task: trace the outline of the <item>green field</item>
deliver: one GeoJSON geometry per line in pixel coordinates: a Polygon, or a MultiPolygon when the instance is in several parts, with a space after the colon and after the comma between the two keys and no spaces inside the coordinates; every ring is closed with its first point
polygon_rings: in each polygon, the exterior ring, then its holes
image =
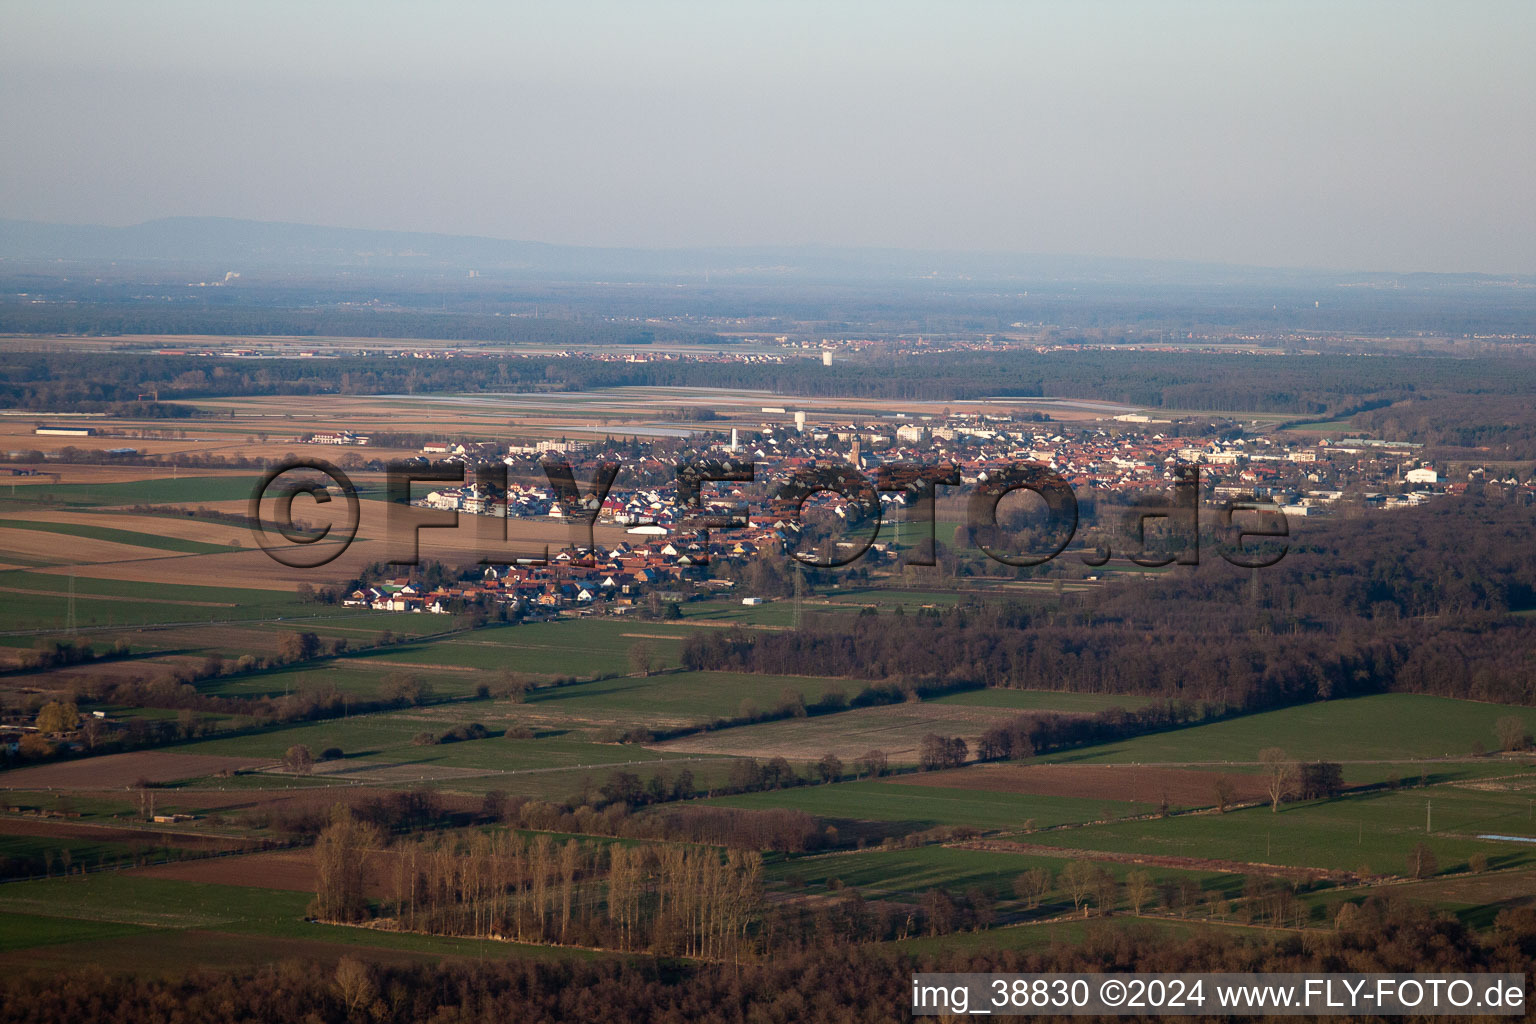
{"type": "Polygon", "coordinates": [[[180,504],[248,499],[260,477],[254,473],[225,476],[161,478],[111,483],[92,483],[33,485],[18,491],[14,497],[7,496],[7,500],[19,504],[59,504],[75,506],[111,506],[145,504],[180,504]]]}
{"type": "Polygon", "coordinates": [[[273,670],[246,673],[218,678],[199,684],[202,692],[224,696],[271,696],[307,692],[326,694],[333,691],[366,700],[380,698],[384,693],[393,674],[419,675],[428,681],[433,696],[468,696],[489,679],[485,673],[457,672],[422,672],[381,664],[374,658],[353,656],[323,661],[318,664],[300,664],[273,670]]]}
{"type": "Polygon", "coordinates": [[[1536,845],[1476,839],[1486,833],[1536,837],[1531,795],[1519,792],[1491,792],[1437,785],[1428,789],[1373,792],[1327,801],[1284,805],[1278,814],[1264,806],[1218,814],[1190,814],[1161,819],[1094,825],[1030,836],[1032,842],[1069,848],[1241,861],[1372,873],[1403,874],[1410,851],[1422,841],[1434,853],[1441,871],[1464,869],[1471,855],[1482,853],[1494,868],[1536,863],[1536,845]],[[1430,818],[1433,831],[1426,834],[1426,818],[1430,818]]]}
{"type": "MultiPolygon", "coordinates": [[[[82,627],[136,626],[155,623],[233,621],[287,617],[302,619],[316,617],[341,619],[370,616],[381,624],[387,615],[354,609],[300,603],[293,594],[277,591],[186,585],[171,585],[80,577],[74,578],[77,624],[82,627]]],[[[68,619],[71,576],[18,570],[0,571],[0,630],[61,630],[68,619]]],[[[374,632],[386,625],[375,625],[374,632]]]]}
{"type": "Polygon", "coordinates": [[[764,711],[778,705],[785,690],[801,693],[806,703],[815,703],[826,690],[836,690],[850,696],[866,685],[862,680],[720,672],[671,672],[644,677],[624,676],[536,691],[529,695],[527,707],[539,713],[556,713],[578,719],[613,720],[616,716],[650,721],[659,725],[671,722],[705,723],[718,718],[730,718],[742,713],[744,703],[764,711]]]}
{"type": "Polygon", "coordinates": [[[1032,818],[1038,827],[1147,813],[1155,809],[1152,805],[994,792],[958,790],[881,781],[865,780],[828,785],[820,785],[716,798],[713,802],[726,806],[750,808],[777,807],[799,809],[818,816],[837,819],[901,823],[916,829],[942,825],[969,826],[986,830],[1021,829],[1032,818]]]}
{"type": "MultiPolygon", "coordinates": [[[[682,610],[685,621],[705,621],[738,624],[744,626],[769,626],[784,627],[792,625],[794,618],[794,602],[790,599],[774,599],[757,606],[741,605],[739,596],[732,595],[698,602],[690,602],[683,605],[682,610]]],[[[809,618],[814,608],[826,613],[826,606],[816,606],[808,603],[802,605],[804,617],[809,618]]],[[[650,623],[634,623],[643,626],[650,623]]]]}
{"type": "MultiPolygon", "coordinates": [[[[857,888],[869,895],[914,896],[934,887],[956,892],[978,886],[997,899],[1014,900],[1013,880],[1028,870],[1043,867],[1058,875],[1066,861],[1058,858],[930,845],[912,849],[880,850],[787,859],[770,865],[767,878],[794,887],[801,885],[825,887],[832,882],[857,888]]],[[[1106,862],[1102,866],[1119,880],[1132,870],[1145,870],[1158,882],[1192,879],[1205,891],[1219,893],[1222,898],[1233,898],[1241,893],[1243,881],[1241,875],[1162,868],[1140,868],[1136,865],[1106,862]]],[[[1043,913],[1051,913],[1070,898],[1056,884],[1047,895],[1043,913]]]]}
{"type": "Polygon", "coordinates": [[[642,641],[649,646],[657,667],[676,667],[680,642],[692,631],[685,626],[629,620],[585,619],[537,623],[480,630],[470,636],[412,646],[376,656],[382,662],[459,668],[504,669],[537,675],[589,677],[629,673],[629,649],[642,641]]]}
{"type": "Polygon", "coordinates": [[[368,770],[388,766],[421,767],[420,778],[401,771],[401,784],[411,784],[431,776],[436,768],[464,769],[485,773],[550,769],[583,765],[599,766],[673,760],[674,756],[630,745],[591,742],[560,736],[511,740],[499,735],[516,706],[477,701],[473,704],[411,709],[278,727],[243,735],[199,740],[168,748],[175,752],[279,759],[291,745],[303,744],[316,754],[330,747],[339,747],[346,757],[338,767],[363,777],[368,770]],[[411,741],[422,732],[440,735],[453,727],[479,721],[494,734],[484,739],[420,746],[411,741]]]}
{"type": "Polygon", "coordinates": [[[1536,710],[1409,694],[1389,694],[1319,702],[1115,742],[1092,748],[1047,755],[1043,760],[1082,763],[1195,763],[1255,762],[1260,749],[1279,747],[1296,760],[1372,761],[1467,755],[1476,747],[1495,749],[1494,723],[1509,714],[1524,715],[1529,727],[1536,727],[1536,710]]]}
{"type": "Polygon", "coordinates": [[[34,947],[86,941],[120,939],[141,934],[151,929],[135,924],[99,921],[8,912],[0,912],[0,952],[34,947]]]}

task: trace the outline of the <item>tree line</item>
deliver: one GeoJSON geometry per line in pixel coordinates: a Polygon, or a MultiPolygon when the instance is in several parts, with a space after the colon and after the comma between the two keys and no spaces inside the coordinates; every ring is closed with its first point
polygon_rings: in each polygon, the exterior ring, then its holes
{"type": "Polygon", "coordinates": [[[382,833],[341,807],[316,842],[317,893],[309,912],[323,921],[357,922],[369,916],[368,879],[373,871],[390,881],[383,923],[405,931],[540,943],[558,943],[738,962],[753,951],[762,912],[762,855],[754,850],[730,850],[722,857],[716,849],[673,842],[637,844],[570,839],[560,842],[545,833],[528,838],[510,831],[400,839],[384,850],[382,833]]]}
{"type": "MultiPolygon", "coordinates": [[[[335,1024],[366,1019],[385,1024],[451,1019],[469,1024],[538,1020],[561,1024],[606,1024],[627,1019],[673,1024],[707,1019],[725,1024],[788,1019],[806,1024],[871,1024],[904,1018],[909,1013],[912,975],[919,972],[1025,973],[1117,971],[1178,972],[1247,971],[1259,972],[1336,971],[1341,963],[1361,972],[1526,972],[1536,955],[1536,909],[1503,909],[1485,939],[1458,920],[1400,900],[1375,897],[1341,911],[1332,930],[1262,935],[1205,933],[1182,939],[1147,927],[1089,929],[1079,944],[1058,943],[1030,951],[956,951],[918,955],[858,945],[834,945],[737,964],[684,964],[641,957],[552,962],[525,960],[368,963],[360,952],[339,961],[294,958],[234,971],[195,969],[133,973],[89,967],[0,973],[0,1021],[33,1024],[81,1020],[159,1024],[261,1019],[270,1024],[335,1024]]],[[[1124,1017],[1078,1018],[1110,1024],[1124,1017]]],[[[1450,1024],[1479,1018],[1443,1017],[1450,1024]]]]}
{"type": "Polygon", "coordinates": [[[973,685],[1161,697],[1189,706],[1251,711],[1333,697],[1395,691],[1536,705],[1536,678],[1528,672],[1528,652],[1536,643],[1536,620],[1516,614],[1536,607],[1536,546],[1528,544],[1529,509],[1489,498],[1444,499],[1425,508],[1334,520],[1298,533],[1286,558],[1264,570],[1241,570],[1215,558],[1149,579],[1131,573],[1095,590],[1031,602],[963,602],[917,615],[867,614],[834,623],[812,619],[801,630],[767,633],[728,629],[688,638],[682,649],[686,669],[851,677],[901,691],[973,685]]]}

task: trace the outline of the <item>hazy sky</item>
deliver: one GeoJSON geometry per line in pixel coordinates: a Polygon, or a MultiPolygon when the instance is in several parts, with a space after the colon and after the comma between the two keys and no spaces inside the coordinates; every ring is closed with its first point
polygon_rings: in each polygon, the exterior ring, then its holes
{"type": "Polygon", "coordinates": [[[1513,2],[986,2],[882,3],[587,2],[405,3],[1,2],[0,12],[0,217],[121,225],[168,215],[211,215],[603,245],[806,243],[1051,252],[1358,268],[1536,272],[1536,4],[1513,2]]]}

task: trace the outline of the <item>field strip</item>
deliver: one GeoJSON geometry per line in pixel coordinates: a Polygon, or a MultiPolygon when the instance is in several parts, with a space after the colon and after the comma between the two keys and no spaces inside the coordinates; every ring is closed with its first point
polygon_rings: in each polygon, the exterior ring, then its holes
{"type": "Polygon", "coordinates": [[[0,893],[0,907],[8,911],[30,913],[40,916],[136,925],[153,928],[185,929],[235,923],[239,921],[238,915],[214,915],[192,912],[157,912],[140,909],[119,913],[107,905],[70,906],[67,913],[61,913],[56,901],[51,897],[21,897],[0,893]]]}
{"type": "Polygon", "coordinates": [[[0,834],[15,835],[90,838],[100,835],[110,841],[164,841],[166,837],[181,837],[199,840],[201,845],[218,845],[222,842],[232,843],[238,852],[250,847],[253,841],[246,836],[186,829],[167,829],[157,828],[146,822],[129,825],[70,820],[62,821],[28,815],[0,814],[0,834]]]}
{"type": "MultiPolygon", "coordinates": [[[[179,606],[232,608],[239,606],[234,602],[212,602],[181,600],[156,597],[152,599],[154,603],[179,606]]],[[[146,598],[117,595],[103,595],[77,592],[74,597],[80,600],[94,600],[139,603],[144,603],[146,598]]],[[[0,592],[60,598],[69,596],[67,592],[63,592],[16,588],[0,586],[0,592]]]]}
{"type": "Polygon", "coordinates": [[[1093,850],[1000,840],[982,840],[945,845],[952,848],[990,852],[1012,853],[1068,859],[1140,864],[1188,870],[1206,870],[1224,873],[1257,873],[1289,878],[1300,876],[1338,881],[1355,881],[1355,873],[1311,867],[1275,865],[1261,863],[1169,855],[1141,854],[1113,851],[1093,850]]]}
{"type": "Polygon", "coordinates": [[[522,650],[537,650],[556,651],[570,653],[589,653],[592,649],[590,645],[582,645],[578,643],[564,644],[510,643],[496,641],[474,640],[454,640],[453,643],[468,646],[473,646],[522,650]]]}
{"type": "MultiPolygon", "coordinates": [[[[441,781],[448,782],[468,779],[539,774],[557,772],[608,769],[635,766],[673,766],[696,762],[715,762],[735,759],[728,755],[651,759],[589,764],[556,765],[531,768],[497,769],[485,769],[446,767],[453,772],[452,776],[440,776],[441,781]]],[[[327,780],[345,781],[352,785],[360,785],[374,778],[369,773],[382,769],[403,768],[414,770],[418,767],[409,762],[376,762],[357,772],[358,777],[354,777],[351,771],[326,772],[319,776],[327,780]]],[[[275,776],[291,776],[292,772],[286,772],[279,769],[263,769],[263,773],[269,773],[275,776]]],[[[219,791],[183,787],[177,792],[219,791]]],[[[333,788],[327,785],[314,787],[316,789],[333,788]]],[[[431,778],[428,773],[421,776],[423,780],[431,778]]]]}

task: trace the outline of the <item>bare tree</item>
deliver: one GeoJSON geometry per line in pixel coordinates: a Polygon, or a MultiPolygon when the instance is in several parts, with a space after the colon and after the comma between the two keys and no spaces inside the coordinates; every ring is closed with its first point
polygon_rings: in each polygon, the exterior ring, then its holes
{"type": "Polygon", "coordinates": [[[628,659],[630,667],[633,673],[642,677],[647,677],[654,671],[655,661],[651,645],[642,639],[631,645],[628,651],[628,659]]]}
{"type": "Polygon", "coordinates": [[[1219,813],[1225,813],[1233,801],[1234,795],[1234,786],[1232,780],[1226,774],[1218,774],[1213,784],[1216,804],[1219,813]]]}
{"type": "Polygon", "coordinates": [[[857,775],[883,776],[888,770],[888,758],[884,751],[877,749],[871,749],[863,754],[854,763],[854,768],[857,775]]]}
{"type": "Polygon", "coordinates": [[[817,772],[824,782],[835,782],[842,778],[844,764],[834,753],[828,752],[820,760],[817,764],[817,772]]]}
{"type": "Polygon", "coordinates": [[[1063,869],[1060,875],[1060,880],[1073,901],[1074,909],[1081,909],[1086,913],[1086,904],[1092,891],[1095,879],[1093,865],[1084,860],[1076,860],[1068,863],[1063,869]]]}
{"type": "Polygon", "coordinates": [[[338,962],[334,977],[335,987],[349,1015],[359,1015],[362,1010],[372,1004],[377,997],[377,987],[373,979],[371,970],[366,964],[352,957],[342,957],[338,962]]]}
{"type": "Polygon", "coordinates": [[[1118,900],[1120,884],[1113,874],[1103,867],[1098,867],[1093,871],[1092,888],[1095,903],[1101,915],[1108,915],[1118,900]]]}
{"type": "Polygon", "coordinates": [[[310,905],[310,913],[317,918],[329,921],[353,921],[362,917],[368,907],[364,887],[370,871],[370,854],[381,845],[381,838],[376,827],[356,820],[344,805],[338,805],[333,811],[331,824],[320,834],[313,849],[317,873],[317,890],[315,899],[310,905]]]}
{"type": "Polygon", "coordinates": [[[1150,901],[1153,885],[1150,874],[1143,870],[1131,871],[1127,876],[1125,884],[1127,901],[1133,914],[1140,914],[1143,908],[1150,901]]]}
{"type": "Polygon", "coordinates": [[[1495,731],[1501,751],[1513,751],[1525,749],[1532,742],[1524,718],[1518,715],[1507,715],[1498,719],[1495,725],[1495,731]]]}
{"type": "Polygon", "coordinates": [[[1036,867],[1021,874],[1014,880],[1014,893],[1024,902],[1027,908],[1033,909],[1039,906],[1046,892],[1051,888],[1053,877],[1049,867],[1036,867]]]}
{"type": "Polygon", "coordinates": [[[568,941],[572,911],[572,900],[581,858],[581,847],[574,839],[568,841],[559,851],[559,865],[561,889],[561,915],[560,934],[562,943],[568,941]]]}
{"type": "Polygon", "coordinates": [[[1438,869],[1438,863],[1434,854],[1425,843],[1419,842],[1410,852],[1407,859],[1407,865],[1408,873],[1415,879],[1422,878],[1435,873],[1438,869]]]}
{"type": "Polygon", "coordinates": [[[1271,801],[1272,812],[1277,812],[1279,806],[1291,793],[1297,775],[1296,764],[1289,759],[1284,750],[1278,747],[1270,747],[1259,751],[1259,760],[1265,769],[1267,793],[1271,801]]]}
{"type": "Polygon", "coordinates": [[[284,766],[289,771],[299,775],[309,775],[313,769],[314,759],[312,753],[306,745],[297,744],[290,747],[285,753],[283,759],[284,766]]]}

